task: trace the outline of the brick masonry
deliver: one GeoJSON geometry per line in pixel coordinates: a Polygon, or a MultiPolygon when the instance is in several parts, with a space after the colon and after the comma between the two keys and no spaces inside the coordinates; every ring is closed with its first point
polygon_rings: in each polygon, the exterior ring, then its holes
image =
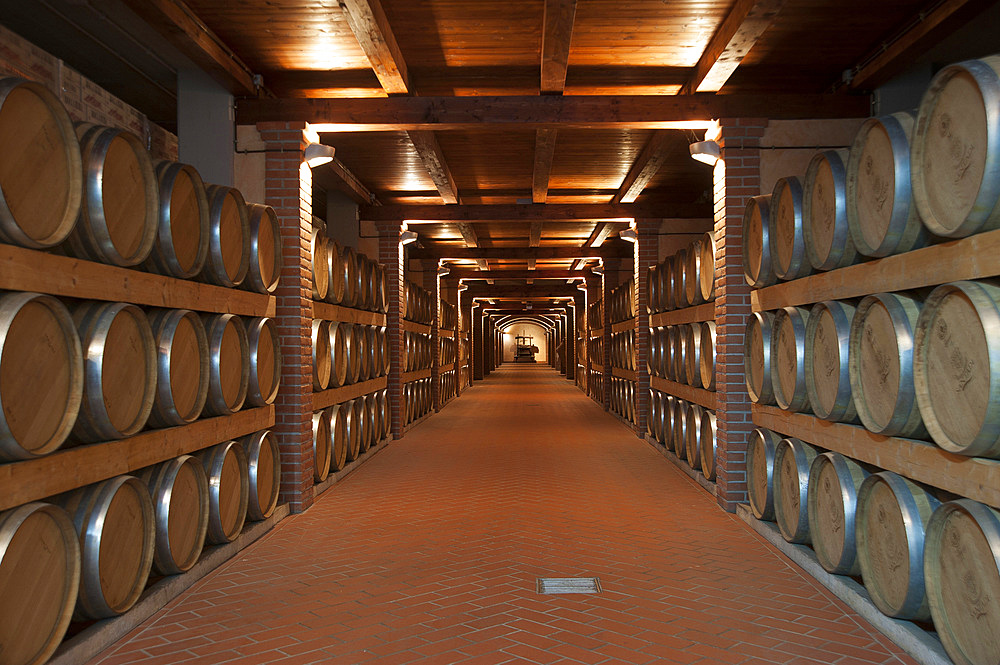
{"type": "Polygon", "coordinates": [[[390,406],[392,435],[398,440],[403,434],[402,382],[403,366],[403,330],[402,326],[405,294],[404,289],[404,250],[399,241],[402,223],[395,221],[377,223],[379,239],[379,261],[386,269],[389,308],[386,315],[386,328],[390,351],[390,370],[387,379],[387,394],[390,406]]]}
{"type": "Polygon", "coordinates": [[[636,424],[637,432],[640,437],[644,435],[650,407],[649,393],[650,381],[647,363],[649,352],[649,316],[646,305],[649,301],[649,287],[646,277],[648,269],[659,261],[659,231],[661,219],[636,219],[637,241],[634,248],[634,278],[636,286],[633,297],[636,315],[635,346],[637,383],[636,388],[636,424]]]}

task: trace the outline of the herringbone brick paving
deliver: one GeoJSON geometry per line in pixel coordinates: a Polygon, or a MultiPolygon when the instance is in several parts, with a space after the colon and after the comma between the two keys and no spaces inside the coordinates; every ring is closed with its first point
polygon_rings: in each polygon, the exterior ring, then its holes
{"type": "Polygon", "coordinates": [[[284,520],[274,531],[186,593],[95,661],[101,665],[179,663],[312,663],[384,665],[404,664],[597,663],[852,664],[913,663],[908,657],[733,517],[719,509],[713,498],[548,367],[505,366],[323,495],[308,512],[284,520]],[[536,577],[597,576],[604,587],[600,595],[536,595],[536,577]]]}

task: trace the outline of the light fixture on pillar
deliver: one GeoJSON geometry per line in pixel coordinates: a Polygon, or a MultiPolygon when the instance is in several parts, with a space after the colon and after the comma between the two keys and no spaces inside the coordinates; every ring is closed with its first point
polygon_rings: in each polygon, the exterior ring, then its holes
{"type": "Polygon", "coordinates": [[[405,245],[416,242],[418,238],[418,235],[415,231],[405,230],[401,232],[399,238],[400,244],[405,245]]]}
{"type": "Polygon", "coordinates": [[[604,276],[604,271],[603,266],[599,265],[591,268],[591,272],[596,275],[600,276],[604,276]]]}
{"type": "Polygon", "coordinates": [[[468,289],[469,287],[467,283],[461,282],[458,287],[459,292],[460,291],[464,291],[468,289]]]}
{"type": "Polygon", "coordinates": [[[437,275],[440,277],[446,276],[446,275],[450,274],[450,269],[446,266],[438,266],[437,275]]]}
{"type": "Polygon", "coordinates": [[[335,147],[318,143],[311,143],[305,148],[303,160],[310,168],[314,168],[330,162],[334,159],[335,147]]]}
{"type": "Polygon", "coordinates": [[[717,163],[721,155],[719,143],[713,140],[706,140],[689,144],[689,150],[692,158],[696,160],[707,164],[713,166],[717,163]]]}
{"type": "Polygon", "coordinates": [[[624,240],[634,243],[637,242],[638,238],[637,231],[633,228],[626,228],[619,232],[619,237],[624,240]]]}

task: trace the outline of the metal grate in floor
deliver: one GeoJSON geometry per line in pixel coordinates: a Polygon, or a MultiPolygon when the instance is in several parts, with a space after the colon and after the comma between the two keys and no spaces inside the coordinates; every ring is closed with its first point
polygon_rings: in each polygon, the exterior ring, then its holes
{"type": "Polygon", "coordinates": [[[600,593],[602,589],[599,578],[594,577],[592,578],[537,578],[537,592],[544,595],[563,594],[593,594],[600,593]]]}

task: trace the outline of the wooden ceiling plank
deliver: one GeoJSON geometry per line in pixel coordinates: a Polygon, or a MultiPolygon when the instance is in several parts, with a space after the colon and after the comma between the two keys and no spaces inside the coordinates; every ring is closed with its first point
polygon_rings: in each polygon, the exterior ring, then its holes
{"type": "Polygon", "coordinates": [[[557,135],[557,131],[553,129],[537,129],[536,134],[533,171],[532,196],[533,203],[545,203],[549,186],[550,175],[553,162],[557,135]]]}
{"type": "Polygon", "coordinates": [[[258,79],[254,73],[195,13],[183,0],[124,0],[125,5],[167,39],[170,43],[232,93],[236,95],[256,95],[258,91],[258,79]]]}
{"type": "Polygon", "coordinates": [[[540,90],[542,94],[561,94],[565,88],[570,49],[577,4],[577,0],[545,0],[541,52],[541,67],[540,90]]]}
{"type": "MultiPolygon", "coordinates": [[[[495,204],[437,205],[431,204],[407,205],[363,206],[359,212],[363,221],[380,221],[411,220],[415,222],[452,222],[457,221],[476,223],[495,221],[550,222],[582,220],[611,220],[628,221],[635,218],[664,218],[663,206],[648,206],[641,204],[559,204],[548,203],[544,205],[528,204],[495,204]]],[[[699,230],[704,219],[712,217],[712,204],[700,204],[684,205],[670,205],[670,217],[678,219],[677,232],[683,232],[679,220],[688,216],[699,223],[699,230]]]]}
{"type": "Polygon", "coordinates": [[[871,109],[868,95],[775,93],[766,95],[737,93],[721,95],[699,93],[673,96],[616,95],[612,96],[493,96],[346,98],[286,98],[241,100],[237,108],[238,124],[251,124],[263,121],[305,121],[318,126],[316,131],[387,131],[480,129],[491,126],[514,126],[524,129],[550,128],[611,129],[679,129],[678,123],[708,123],[712,118],[733,117],[765,117],[780,119],[866,117],[871,109]]]}
{"type": "Polygon", "coordinates": [[[693,75],[681,90],[682,94],[697,92],[716,92],[722,88],[738,67],[743,58],[771,25],[777,15],[785,4],[785,0],[737,0],[733,8],[716,31],[695,67],[693,75]]]}
{"type": "Polygon", "coordinates": [[[638,196],[657,172],[668,156],[668,151],[670,134],[664,130],[654,132],[647,142],[625,177],[618,191],[611,200],[611,204],[624,203],[633,203],[638,196]]]}
{"type": "Polygon", "coordinates": [[[404,94],[409,92],[408,70],[381,4],[380,0],[339,0],[351,29],[369,60],[378,79],[385,91],[390,94],[404,94]]]}
{"type": "Polygon", "coordinates": [[[616,258],[631,257],[633,253],[632,245],[617,244],[598,248],[568,247],[541,247],[535,248],[507,247],[474,248],[436,245],[419,247],[410,250],[410,258],[415,259],[475,260],[479,258],[505,260],[523,260],[527,258],[534,258],[538,260],[566,260],[578,258],[616,258]]]}

